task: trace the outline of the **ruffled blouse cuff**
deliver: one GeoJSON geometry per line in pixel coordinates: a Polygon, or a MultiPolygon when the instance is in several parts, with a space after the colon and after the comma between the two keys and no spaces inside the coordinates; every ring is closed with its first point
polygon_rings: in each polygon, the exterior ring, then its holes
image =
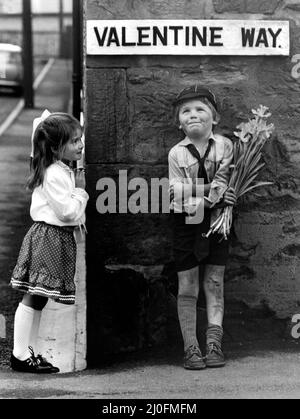
{"type": "Polygon", "coordinates": [[[75,188],[72,194],[72,197],[79,200],[80,202],[85,203],[88,201],[89,197],[89,196],[85,190],[81,188],[75,188]]]}

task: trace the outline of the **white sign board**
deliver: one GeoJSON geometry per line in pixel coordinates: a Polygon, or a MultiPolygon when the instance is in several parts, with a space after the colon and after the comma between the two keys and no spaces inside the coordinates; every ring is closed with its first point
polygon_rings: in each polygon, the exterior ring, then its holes
{"type": "Polygon", "coordinates": [[[241,20],[87,20],[87,55],[94,55],[253,55],[289,55],[290,48],[289,21],[241,20]]]}

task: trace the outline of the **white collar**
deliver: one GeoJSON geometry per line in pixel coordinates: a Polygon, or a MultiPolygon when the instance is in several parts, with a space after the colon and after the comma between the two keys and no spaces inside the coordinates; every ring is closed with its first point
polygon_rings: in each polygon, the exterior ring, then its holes
{"type": "MultiPolygon", "coordinates": [[[[186,146],[190,144],[194,144],[193,143],[188,137],[186,137],[177,145],[180,146],[186,146]]],[[[213,139],[215,142],[216,140],[216,139],[213,133],[214,132],[212,132],[209,137],[208,140],[213,139]]]]}
{"type": "Polygon", "coordinates": [[[60,160],[56,161],[55,164],[56,164],[65,170],[71,173],[73,173],[73,171],[68,165],[64,163],[60,160]]]}

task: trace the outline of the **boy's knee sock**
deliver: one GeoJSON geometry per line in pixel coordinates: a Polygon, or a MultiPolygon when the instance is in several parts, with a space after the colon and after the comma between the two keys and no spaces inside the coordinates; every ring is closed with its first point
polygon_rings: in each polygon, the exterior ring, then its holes
{"type": "Polygon", "coordinates": [[[35,353],[38,353],[38,346],[37,348],[38,336],[39,330],[41,317],[42,311],[38,310],[34,310],[34,314],[33,323],[31,329],[30,337],[29,342],[29,346],[31,346],[34,350],[35,353]]]}
{"type": "Polygon", "coordinates": [[[184,343],[184,351],[190,346],[195,345],[199,346],[196,334],[197,310],[197,298],[193,296],[178,295],[177,302],[178,312],[178,316],[182,334],[184,343]]]}
{"type": "Polygon", "coordinates": [[[214,343],[217,347],[221,349],[222,343],[223,333],[223,329],[222,327],[217,325],[209,324],[208,327],[206,334],[206,341],[207,345],[214,343]]]}
{"type": "Polygon", "coordinates": [[[20,360],[23,361],[30,357],[31,355],[28,348],[30,340],[30,335],[32,326],[34,319],[34,309],[30,307],[23,305],[25,304],[20,303],[17,309],[15,314],[14,325],[14,340],[13,355],[20,360]]]}

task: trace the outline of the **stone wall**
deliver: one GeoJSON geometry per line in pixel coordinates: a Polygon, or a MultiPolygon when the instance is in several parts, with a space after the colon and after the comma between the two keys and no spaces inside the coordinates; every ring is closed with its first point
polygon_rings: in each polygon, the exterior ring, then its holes
{"type": "Polygon", "coordinates": [[[96,182],[103,177],[118,177],[119,170],[128,170],[128,179],[139,176],[147,179],[167,176],[167,154],[171,147],[180,140],[180,135],[173,123],[171,100],[181,88],[196,82],[210,86],[221,100],[221,120],[218,130],[230,138],[236,125],[247,119],[252,108],[261,104],[270,107],[276,132],[264,152],[266,167],[261,177],[275,184],[250,195],[240,204],[235,228],[236,234],[231,246],[231,258],[226,273],[226,317],[231,333],[236,339],[266,337],[284,338],[290,336],[290,318],[300,310],[299,241],[300,202],[299,197],[300,80],[292,57],[300,53],[300,8],[298,0],[267,0],[263,1],[243,0],[120,0],[113,2],[102,0],[86,1],[86,19],[262,19],[289,20],[291,31],[291,57],[189,57],[181,56],[157,57],[153,56],[119,57],[88,56],[86,63],[85,113],[87,124],[87,143],[86,152],[88,191],[91,197],[88,210],[88,316],[89,352],[91,360],[96,359],[96,353],[110,353],[121,349],[141,347],[147,340],[156,343],[163,343],[172,329],[177,337],[175,305],[169,281],[157,272],[170,258],[170,232],[166,215],[148,214],[129,215],[119,214],[100,215],[95,208],[97,199],[96,182]],[[146,320],[142,327],[133,322],[139,344],[118,327],[114,308],[121,306],[125,313],[134,287],[136,302],[142,304],[135,313],[142,312],[146,320]],[[150,326],[155,318],[158,332],[154,333],[150,326]],[[108,299],[112,302],[108,311],[104,309],[108,299]],[[144,272],[145,266],[152,270],[148,277],[144,272]],[[174,319],[175,329],[170,328],[169,319],[174,319]],[[119,295],[118,287],[122,287],[122,296],[119,295]],[[109,266],[114,265],[113,274],[109,266]]]}

